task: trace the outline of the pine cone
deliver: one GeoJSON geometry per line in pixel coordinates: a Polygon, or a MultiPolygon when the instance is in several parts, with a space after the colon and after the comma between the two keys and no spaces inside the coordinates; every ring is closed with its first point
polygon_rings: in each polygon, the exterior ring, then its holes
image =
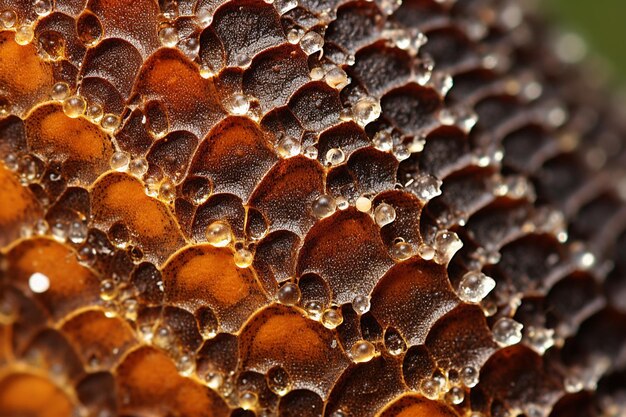
{"type": "Polygon", "coordinates": [[[547,24],[513,0],[220,0],[5,0],[0,3],[0,317],[0,416],[23,417],[174,417],[228,416],[343,417],[510,417],[626,416],[626,119],[619,105],[556,39],[547,24]]]}

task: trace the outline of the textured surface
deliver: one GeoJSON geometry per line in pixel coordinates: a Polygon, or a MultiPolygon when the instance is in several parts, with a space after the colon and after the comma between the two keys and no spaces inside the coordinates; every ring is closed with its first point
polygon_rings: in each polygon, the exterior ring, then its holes
{"type": "Polygon", "coordinates": [[[622,115],[559,43],[513,1],[428,0],[327,2],[276,0],[272,4],[253,0],[156,2],[145,0],[2,1],[0,44],[0,246],[0,415],[13,416],[423,416],[622,416],[626,409],[626,186],[622,115]]]}

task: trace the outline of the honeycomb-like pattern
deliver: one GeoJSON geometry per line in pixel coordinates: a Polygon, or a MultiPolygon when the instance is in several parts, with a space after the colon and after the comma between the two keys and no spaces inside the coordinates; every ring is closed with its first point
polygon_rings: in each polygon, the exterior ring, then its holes
{"type": "Polygon", "coordinates": [[[626,163],[624,113],[596,86],[597,75],[572,63],[566,47],[514,1],[496,0],[221,0],[0,0],[0,288],[0,416],[118,416],[469,417],[622,416],[626,414],[626,163]]]}

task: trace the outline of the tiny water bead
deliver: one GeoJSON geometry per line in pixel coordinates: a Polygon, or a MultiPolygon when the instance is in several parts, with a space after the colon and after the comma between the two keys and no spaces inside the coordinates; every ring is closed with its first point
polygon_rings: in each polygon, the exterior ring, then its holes
{"type": "Polygon", "coordinates": [[[391,256],[397,260],[402,261],[408,259],[414,255],[414,248],[412,244],[403,241],[399,241],[394,244],[391,249],[391,256]]]}
{"type": "Polygon", "coordinates": [[[148,162],[143,158],[137,158],[130,161],[128,167],[128,171],[133,175],[139,178],[143,177],[149,169],[148,162]]]}
{"type": "Polygon", "coordinates": [[[515,320],[506,317],[500,319],[494,324],[492,329],[494,340],[502,346],[510,346],[519,343],[522,338],[522,333],[523,325],[515,320]]]}
{"type": "Polygon", "coordinates": [[[127,169],[130,162],[130,156],[128,153],[121,151],[117,151],[111,156],[110,163],[111,169],[121,172],[127,169]]]}
{"type": "Polygon", "coordinates": [[[360,340],[355,343],[350,350],[350,355],[352,359],[355,363],[361,363],[370,361],[376,354],[376,350],[374,346],[371,342],[364,340],[360,340]]]}
{"type": "Polygon", "coordinates": [[[100,284],[100,298],[105,301],[109,301],[114,299],[117,294],[117,287],[115,283],[112,279],[103,279],[100,284]]]}
{"type": "Polygon", "coordinates": [[[312,206],[312,211],[313,215],[319,218],[327,217],[333,214],[336,210],[336,203],[335,199],[331,196],[327,195],[320,195],[313,201],[312,206]]]}
{"type": "Polygon", "coordinates": [[[372,205],[372,201],[367,197],[365,196],[361,196],[356,199],[355,205],[356,209],[361,212],[368,213],[371,209],[372,205]]]}
{"type": "Polygon", "coordinates": [[[158,195],[161,200],[168,202],[172,202],[176,197],[176,186],[171,180],[167,179],[160,184],[159,191],[158,195]]]}
{"type": "Polygon", "coordinates": [[[554,334],[555,334],[554,329],[550,329],[538,327],[528,327],[526,334],[526,340],[527,344],[540,354],[542,355],[555,344],[554,334]]]}
{"type": "Polygon", "coordinates": [[[432,176],[428,175],[423,175],[418,177],[410,183],[410,188],[421,201],[427,202],[438,196],[442,193],[441,189],[442,181],[432,176]]]}
{"type": "Polygon", "coordinates": [[[346,157],[344,151],[340,148],[332,148],[327,151],[325,158],[325,161],[326,165],[333,166],[338,165],[344,162],[346,157]]]}
{"type": "Polygon", "coordinates": [[[321,322],[325,327],[329,329],[333,329],[340,325],[343,321],[343,317],[340,308],[329,308],[323,312],[321,318],[321,322]]]}
{"type": "Polygon", "coordinates": [[[277,299],[281,304],[288,305],[294,305],[298,303],[300,299],[301,295],[300,289],[297,284],[291,283],[286,283],[278,290],[277,295],[277,299]]]}
{"type": "Polygon", "coordinates": [[[384,338],[384,344],[387,350],[391,355],[396,356],[402,354],[406,350],[407,346],[405,341],[401,334],[393,328],[389,328],[385,333],[384,338]]]}
{"type": "Polygon", "coordinates": [[[358,295],[356,296],[355,296],[352,302],[352,306],[355,312],[360,315],[364,314],[368,312],[370,308],[370,297],[365,295],[358,295]]]}
{"type": "Polygon", "coordinates": [[[325,75],[325,80],[328,85],[335,89],[340,90],[347,86],[350,82],[350,79],[344,70],[339,67],[335,67],[328,71],[325,75]]]}
{"type": "Polygon", "coordinates": [[[290,380],[289,375],[282,367],[278,366],[270,369],[266,376],[268,386],[276,395],[283,396],[289,392],[291,384],[290,380]]]}
{"type": "Polygon", "coordinates": [[[118,128],[120,124],[120,120],[119,117],[113,114],[105,114],[102,118],[100,124],[102,128],[110,132],[111,132],[118,128]]]}
{"type": "Polygon", "coordinates": [[[479,271],[468,271],[463,277],[459,285],[458,292],[459,298],[464,301],[470,303],[478,303],[484,299],[487,295],[490,292],[495,288],[496,284],[495,280],[492,278],[479,271]]]}
{"type": "Polygon", "coordinates": [[[248,268],[252,263],[254,259],[253,253],[249,250],[245,248],[242,248],[235,250],[234,257],[234,261],[237,267],[242,268],[248,268]]]}
{"type": "Polygon", "coordinates": [[[381,151],[386,152],[392,150],[393,146],[393,137],[389,132],[385,131],[378,131],[372,140],[372,143],[375,148],[381,151]]]}
{"type": "Polygon", "coordinates": [[[246,410],[251,410],[256,407],[258,402],[258,398],[257,394],[251,391],[245,391],[239,394],[239,406],[246,410]]]}
{"type": "Polygon", "coordinates": [[[308,158],[313,160],[317,159],[318,155],[318,151],[316,147],[312,145],[307,147],[306,147],[303,152],[303,155],[308,158]]]}
{"type": "Polygon", "coordinates": [[[446,393],[445,397],[446,401],[447,401],[452,404],[457,405],[461,404],[464,400],[465,396],[465,394],[464,390],[459,387],[453,387],[446,393]]]}
{"type": "Polygon", "coordinates": [[[103,115],[103,110],[101,106],[98,104],[94,103],[87,106],[86,113],[85,111],[86,116],[90,119],[95,123],[99,123],[102,119],[104,114],[103,115]]]}
{"type": "Polygon", "coordinates": [[[418,248],[417,252],[420,257],[425,260],[433,260],[436,254],[436,250],[433,247],[426,244],[420,244],[418,248]]]}
{"type": "Polygon", "coordinates": [[[20,25],[15,32],[15,42],[20,45],[27,45],[33,40],[34,36],[34,31],[31,25],[20,25]]]}
{"type": "Polygon", "coordinates": [[[232,114],[239,115],[244,115],[249,112],[250,107],[250,103],[247,97],[243,94],[239,93],[234,93],[230,99],[229,103],[228,103],[232,114]]]}
{"type": "Polygon", "coordinates": [[[359,125],[364,126],[373,121],[377,119],[380,115],[382,110],[380,104],[378,100],[372,97],[363,97],[357,101],[354,105],[352,109],[352,116],[359,125]]]}
{"type": "Polygon", "coordinates": [[[176,28],[171,26],[167,26],[160,29],[158,34],[160,42],[163,46],[171,48],[175,47],[179,40],[178,32],[176,28]]]}
{"type": "Polygon", "coordinates": [[[309,301],[305,304],[304,308],[307,312],[308,316],[313,320],[319,320],[323,311],[323,307],[320,302],[314,301],[309,301]]]}
{"type": "Polygon", "coordinates": [[[48,277],[44,274],[39,272],[34,272],[29,278],[28,283],[30,290],[34,293],[40,294],[46,292],[50,287],[50,281],[48,277]]]}
{"type": "Polygon", "coordinates": [[[299,42],[301,49],[308,55],[321,51],[324,45],[324,38],[318,33],[314,31],[310,31],[303,35],[299,42]]]}
{"type": "Polygon", "coordinates": [[[345,210],[346,209],[350,206],[349,202],[346,198],[342,196],[338,196],[335,200],[337,209],[341,210],[345,210]]]}
{"type": "Polygon", "coordinates": [[[467,367],[462,368],[459,375],[462,383],[465,387],[471,388],[477,385],[479,381],[479,372],[476,368],[469,366],[465,366],[467,367]]]}
{"type": "Polygon", "coordinates": [[[388,224],[392,223],[396,218],[396,212],[394,208],[390,205],[386,203],[380,203],[376,208],[374,212],[374,217],[375,221],[379,227],[383,227],[388,224]]]}
{"type": "Polygon", "coordinates": [[[288,135],[284,135],[278,142],[276,146],[276,150],[279,155],[283,158],[289,158],[300,154],[301,146],[299,141],[293,137],[288,135]]]}
{"type": "Polygon", "coordinates": [[[230,226],[226,223],[221,221],[216,221],[208,226],[206,233],[207,242],[213,246],[218,247],[224,247],[228,245],[231,241],[232,237],[231,230],[230,226]]]}
{"type": "Polygon", "coordinates": [[[35,13],[39,16],[46,16],[51,13],[52,9],[52,2],[49,0],[36,0],[34,3],[34,9],[35,13]]]}
{"type": "Polygon", "coordinates": [[[17,17],[16,13],[12,10],[5,10],[0,13],[0,22],[4,28],[8,29],[14,27],[17,21],[17,17]]]}
{"type": "Polygon", "coordinates": [[[436,253],[435,260],[440,264],[447,264],[451,260],[455,253],[463,247],[463,243],[456,233],[446,230],[439,230],[435,237],[435,245],[436,253]]]}
{"type": "Polygon", "coordinates": [[[88,231],[86,226],[83,222],[79,221],[71,222],[68,231],[68,239],[73,243],[80,244],[86,241],[88,231]]]}
{"type": "Polygon", "coordinates": [[[432,378],[426,378],[421,382],[420,387],[420,391],[424,397],[429,398],[427,399],[435,400],[439,398],[440,388],[441,388],[439,382],[432,378]]]}
{"type": "Polygon", "coordinates": [[[69,95],[70,93],[70,88],[68,84],[64,82],[58,82],[53,85],[51,94],[51,98],[54,100],[58,101],[62,101],[66,99],[69,95]]]}
{"type": "Polygon", "coordinates": [[[76,118],[84,114],[86,107],[86,101],[82,97],[78,96],[67,97],[63,102],[63,110],[66,115],[71,118],[76,118]]]}

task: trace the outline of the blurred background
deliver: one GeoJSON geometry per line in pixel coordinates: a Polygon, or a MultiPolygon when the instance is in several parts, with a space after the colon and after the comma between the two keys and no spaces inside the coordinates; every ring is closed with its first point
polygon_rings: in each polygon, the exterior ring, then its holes
{"type": "Polygon", "coordinates": [[[579,33],[584,39],[592,53],[604,58],[615,76],[622,82],[626,81],[626,0],[543,0],[538,3],[545,9],[546,13],[560,24],[562,28],[579,33]]]}

